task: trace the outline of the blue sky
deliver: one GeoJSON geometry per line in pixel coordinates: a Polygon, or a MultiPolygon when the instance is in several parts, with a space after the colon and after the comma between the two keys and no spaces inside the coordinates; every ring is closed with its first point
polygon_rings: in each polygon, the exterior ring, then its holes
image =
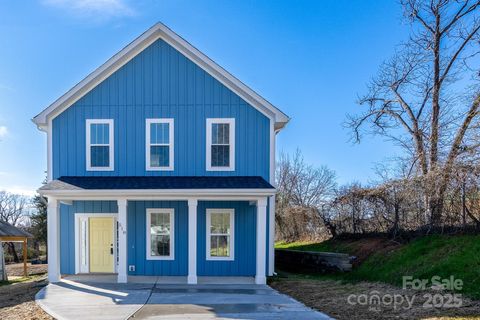
{"type": "Polygon", "coordinates": [[[349,131],[342,126],[346,114],[361,109],[355,102],[358,94],[362,94],[369,79],[374,76],[381,62],[391,56],[396,46],[408,34],[408,26],[401,22],[401,9],[396,1],[333,0],[311,1],[190,1],[176,0],[138,1],[116,0],[75,0],[1,1],[0,21],[0,189],[31,194],[44,179],[46,164],[46,136],[38,131],[30,119],[157,21],[164,23],[290,116],[292,120],[278,138],[278,151],[293,153],[297,147],[303,151],[306,161],[315,165],[326,165],[337,172],[340,184],[354,181],[367,182],[374,178],[374,165],[395,155],[397,149],[378,138],[367,137],[359,146],[349,142],[349,131]]]}

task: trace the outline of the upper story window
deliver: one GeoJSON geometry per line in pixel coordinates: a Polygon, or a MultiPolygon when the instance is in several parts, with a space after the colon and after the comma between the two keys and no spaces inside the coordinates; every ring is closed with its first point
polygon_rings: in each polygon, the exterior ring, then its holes
{"type": "Polygon", "coordinates": [[[207,209],[206,214],[206,223],[207,227],[206,234],[206,243],[207,250],[206,254],[207,260],[234,260],[234,209],[207,209]]]}
{"type": "Polygon", "coordinates": [[[86,119],[86,166],[88,171],[110,171],[114,170],[114,136],[113,119],[86,119]]]}
{"type": "Polygon", "coordinates": [[[174,170],[174,123],[173,119],[146,119],[146,166],[147,170],[174,170]]]}
{"type": "Polygon", "coordinates": [[[235,119],[231,118],[220,118],[218,119],[207,119],[207,129],[206,140],[207,138],[206,147],[207,145],[206,154],[207,171],[235,171],[235,119]]]}

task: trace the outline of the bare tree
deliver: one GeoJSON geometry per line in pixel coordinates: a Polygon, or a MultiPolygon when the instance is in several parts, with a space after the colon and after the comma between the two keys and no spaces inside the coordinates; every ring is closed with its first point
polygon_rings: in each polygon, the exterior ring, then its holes
{"type": "Polygon", "coordinates": [[[413,174],[423,177],[425,209],[429,213],[430,225],[436,227],[441,221],[445,195],[456,163],[463,155],[478,153],[479,141],[474,137],[478,122],[480,95],[478,79],[478,67],[473,65],[479,52],[478,44],[480,25],[479,13],[480,1],[464,0],[401,0],[404,16],[411,26],[411,32],[409,40],[399,46],[395,55],[381,66],[379,73],[369,84],[367,94],[358,99],[360,104],[368,106],[368,110],[361,115],[349,116],[348,122],[354,133],[354,139],[359,143],[363,129],[370,128],[369,133],[377,134],[387,137],[405,149],[410,158],[413,174]]]}
{"type": "Polygon", "coordinates": [[[278,188],[276,221],[277,229],[282,235],[282,239],[294,240],[317,237],[322,233],[318,230],[324,225],[332,232],[335,233],[334,225],[329,223],[328,211],[324,207],[332,197],[336,185],[334,172],[326,167],[322,166],[317,168],[305,163],[304,158],[298,149],[293,156],[282,154],[277,165],[276,179],[278,188]]]}
{"type": "MultiPolygon", "coordinates": [[[[18,226],[28,214],[30,199],[22,195],[14,194],[3,191],[0,191],[0,221],[9,223],[15,226],[18,226]]],[[[19,259],[15,249],[14,243],[10,242],[9,241],[8,246],[9,250],[13,256],[15,262],[19,262],[19,259]]]]}

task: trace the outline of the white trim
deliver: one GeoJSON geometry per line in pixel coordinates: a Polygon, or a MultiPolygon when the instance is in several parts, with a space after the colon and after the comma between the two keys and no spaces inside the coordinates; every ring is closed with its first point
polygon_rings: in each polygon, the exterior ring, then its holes
{"type": "Polygon", "coordinates": [[[197,213],[198,199],[188,199],[188,275],[187,280],[188,284],[197,284],[197,213]]]}
{"type": "Polygon", "coordinates": [[[89,245],[88,234],[89,230],[88,217],[80,217],[75,215],[74,217],[75,239],[74,237],[75,251],[75,274],[84,273],[89,273],[89,245]],[[85,246],[82,245],[85,243],[85,246]],[[85,263],[82,261],[85,260],[85,263]]]}
{"type": "Polygon", "coordinates": [[[74,221],[75,237],[74,241],[75,253],[75,274],[84,273],[90,273],[89,256],[90,256],[89,251],[89,218],[113,218],[113,235],[114,269],[114,273],[116,273],[118,269],[117,258],[117,229],[117,221],[118,213],[74,213],[74,221]],[[87,251],[86,260],[86,265],[82,266],[81,261],[81,252],[84,251],[82,245],[83,243],[80,241],[81,231],[80,225],[81,221],[86,221],[87,232],[86,246],[87,244],[86,253],[87,251]]]}
{"type": "Polygon", "coordinates": [[[147,208],[146,211],[146,260],[175,260],[175,247],[174,243],[175,235],[175,214],[173,208],[147,208]],[[170,256],[151,256],[151,237],[150,233],[151,215],[153,213],[165,213],[169,214],[170,222],[170,256]]]}
{"type": "Polygon", "coordinates": [[[118,254],[117,283],[127,283],[128,279],[127,262],[127,250],[128,252],[127,243],[127,212],[128,202],[126,198],[117,199],[118,216],[117,220],[118,236],[118,248],[117,250],[118,254]]]}
{"type": "Polygon", "coordinates": [[[206,171],[235,171],[235,118],[207,118],[206,121],[206,171]],[[212,124],[229,124],[229,166],[219,167],[221,166],[212,166],[211,163],[212,134],[212,124]]]}
{"type": "Polygon", "coordinates": [[[146,136],[145,140],[146,144],[146,171],[170,171],[174,170],[174,118],[156,118],[154,119],[146,119],[146,136]],[[165,123],[169,124],[169,144],[156,144],[154,145],[169,146],[169,166],[157,167],[153,167],[150,162],[151,158],[151,148],[152,144],[150,138],[151,137],[150,132],[151,128],[151,124],[156,123],[165,123]]]}
{"type": "Polygon", "coordinates": [[[60,198],[70,200],[77,200],[77,198],[96,199],[101,198],[118,197],[128,197],[129,200],[134,200],[155,198],[172,199],[186,199],[192,197],[200,197],[203,199],[209,199],[234,198],[238,201],[240,197],[250,200],[253,198],[264,196],[270,196],[276,193],[276,189],[106,189],[89,189],[67,190],[39,190],[36,191],[41,195],[50,196],[54,196],[60,198]]]}
{"type": "Polygon", "coordinates": [[[235,241],[235,213],[234,209],[228,208],[230,209],[222,209],[216,208],[214,209],[206,209],[206,260],[213,261],[234,261],[235,253],[234,255],[235,241]],[[229,236],[229,249],[230,255],[225,257],[211,256],[210,248],[211,244],[211,232],[210,228],[211,224],[211,213],[228,213],[230,216],[230,234],[221,234],[229,236]]]}
{"type": "Polygon", "coordinates": [[[257,210],[256,243],[256,269],[255,284],[266,284],[266,227],[266,215],[267,197],[257,200],[257,210]]]}
{"type": "Polygon", "coordinates": [[[86,171],[113,171],[114,169],[114,119],[86,119],[86,171]],[[109,139],[108,143],[109,151],[109,166],[105,167],[92,167],[91,164],[91,139],[90,141],[91,135],[91,124],[109,124],[109,139]]]}
{"type": "Polygon", "coordinates": [[[216,79],[243,99],[268,117],[275,120],[275,128],[282,128],[289,120],[288,116],[259,95],[190,44],[163,24],[157,23],[94,71],[39,114],[34,117],[33,121],[39,128],[48,124],[48,118],[54,118],[77,101],[116,71],[122,67],[156,40],[162,39],[216,79]]]}
{"type": "Polygon", "coordinates": [[[268,263],[269,261],[268,268],[268,274],[269,276],[273,276],[275,268],[275,251],[274,247],[275,243],[275,201],[275,195],[269,197],[269,222],[268,226],[269,230],[268,263]]]}
{"type": "Polygon", "coordinates": [[[52,121],[50,118],[48,121],[48,127],[46,128],[47,136],[47,182],[51,182],[53,175],[53,142],[52,144],[53,138],[53,133],[52,135],[53,128],[52,121]]]}
{"type": "Polygon", "coordinates": [[[57,199],[49,196],[47,207],[47,237],[48,255],[47,255],[49,263],[48,264],[48,278],[49,282],[54,283],[60,281],[60,216],[60,208],[59,203],[57,199]]]}

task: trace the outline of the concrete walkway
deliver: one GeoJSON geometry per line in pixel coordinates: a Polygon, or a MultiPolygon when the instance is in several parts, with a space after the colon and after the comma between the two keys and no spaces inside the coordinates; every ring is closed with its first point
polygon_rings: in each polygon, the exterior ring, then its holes
{"type": "Polygon", "coordinates": [[[243,284],[203,284],[193,285],[160,283],[154,278],[137,279],[135,283],[121,284],[104,282],[96,283],[91,281],[71,280],[64,280],[55,284],[50,284],[39,292],[36,297],[37,303],[48,313],[58,319],[127,319],[131,318],[138,319],[271,319],[331,319],[327,316],[308,308],[292,298],[282,294],[265,285],[243,284]]]}

